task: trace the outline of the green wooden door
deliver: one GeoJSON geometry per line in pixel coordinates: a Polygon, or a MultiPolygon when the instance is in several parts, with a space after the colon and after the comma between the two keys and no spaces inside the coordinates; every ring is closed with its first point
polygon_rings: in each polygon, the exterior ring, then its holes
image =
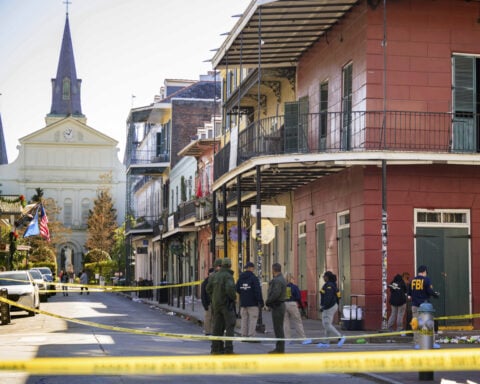
{"type": "Polygon", "coordinates": [[[301,291],[307,289],[307,267],[306,258],[307,254],[306,249],[306,236],[299,237],[298,242],[298,286],[301,291]]]}
{"type": "Polygon", "coordinates": [[[339,229],[338,234],[338,267],[339,269],[337,278],[338,288],[340,289],[342,296],[341,305],[351,305],[351,271],[350,267],[351,263],[350,254],[350,227],[345,228],[339,229]]]}
{"type": "MultiPolygon", "coordinates": [[[[470,314],[469,295],[470,280],[469,261],[469,241],[468,228],[440,228],[418,227],[416,238],[416,265],[427,265],[428,271],[434,290],[440,292],[440,298],[431,300],[436,311],[435,317],[470,314]]],[[[441,320],[440,324],[453,325],[465,324],[469,322],[456,320],[446,322],[441,320]]]]}
{"type": "MultiPolygon", "coordinates": [[[[319,292],[324,282],[323,275],[326,270],[326,245],[325,224],[324,222],[316,224],[316,253],[317,257],[316,260],[316,267],[317,285],[316,289],[317,295],[316,301],[318,306],[320,301],[320,296],[319,292]]],[[[321,312],[317,312],[317,318],[321,320],[321,312]]]]}

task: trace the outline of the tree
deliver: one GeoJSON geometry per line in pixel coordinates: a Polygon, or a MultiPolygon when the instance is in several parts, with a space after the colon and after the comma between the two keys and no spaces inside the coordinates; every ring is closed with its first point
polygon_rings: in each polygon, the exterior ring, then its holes
{"type": "Polygon", "coordinates": [[[42,188],[38,187],[35,190],[36,194],[32,196],[31,201],[32,202],[37,202],[41,203],[43,199],[44,192],[42,188]]]}
{"type": "MultiPolygon", "coordinates": [[[[87,222],[87,240],[85,246],[88,250],[97,249],[110,253],[115,242],[114,233],[117,227],[116,218],[116,213],[108,185],[101,185],[97,191],[97,197],[94,201],[94,209],[89,211],[89,216],[87,222]]],[[[102,176],[102,180],[107,181],[108,176],[102,176]]]]}
{"type": "Polygon", "coordinates": [[[110,261],[110,255],[105,251],[98,249],[92,249],[86,253],[84,259],[84,263],[93,263],[105,261],[110,261]]]}
{"type": "Polygon", "coordinates": [[[116,263],[117,267],[117,271],[125,271],[126,256],[125,233],[125,222],[122,226],[118,227],[115,231],[114,240],[115,238],[115,243],[112,249],[111,254],[111,259],[116,263]]]}

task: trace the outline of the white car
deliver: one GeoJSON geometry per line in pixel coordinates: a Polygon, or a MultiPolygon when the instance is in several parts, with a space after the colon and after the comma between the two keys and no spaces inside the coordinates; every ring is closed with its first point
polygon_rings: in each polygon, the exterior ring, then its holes
{"type": "Polygon", "coordinates": [[[40,302],[47,302],[49,296],[48,287],[48,281],[47,281],[45,276],[40,273],[41,272],[35,269],[33,269],[29,270],[29,271],[34,281],[37,285],[39,292],[40,302]]]}
{"type": "MultiPolygon", "coordinates": [[[[27,307],[38,309],[40,308],[40,303],[38,286],[34,281],[29,271],[8,271],[6,272],[0,272],[0,289],[5,288],[7,289],[7,298],[12,301],[16,302],[27,307]]],[[[13,306],[9,307],[11,311],[25,311],[25,309],[13,306]]],[[[27,310],[29,316],[35,316],[36,312],[27,310]]]]}
{"type": "Polygon", "coordinates": [[[52,283],[54,282],[52,271],[47,267],[34,267],[36,268],[32,268],[32,270],[38,270],[44,277],[46,281],[50,283],[51,284],[47,284],[47,290],[51,292],[49,292],[49,296],[54,296],[56,293],[56,285],[52,283]]]}

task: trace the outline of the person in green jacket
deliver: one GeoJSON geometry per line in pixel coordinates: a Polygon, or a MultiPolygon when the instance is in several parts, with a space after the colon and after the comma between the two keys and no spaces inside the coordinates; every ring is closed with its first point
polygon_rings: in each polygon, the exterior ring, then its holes
{"type": "MultiPolygon", "coordinates": [[[[233,337],[236,320],[235,306],[236,292],[235,284],[231,267],[231,260],[225,257],[222,261],[221,269],[212,276],[209,280],[206,289],[210,297],[213,313],[213,336],[222,336],[233,337]]],[[[233,340],[213,340],[212,345],[211,354],[233,354],[233,340]]]]}
{"type": "MultiPolygon", "coordinates": [[[[281,264],[275,262],[272,266],[273,279],[269,283],[266,305],[271,309],[272,319],[275,336],[278,339],[284,339],[284,321],[285,311],[286,289],[286,281],[281,272],[281,264]]],[[[285,353],[285,340],[277,340],[275,349],[267,353],[285,353]]]]}

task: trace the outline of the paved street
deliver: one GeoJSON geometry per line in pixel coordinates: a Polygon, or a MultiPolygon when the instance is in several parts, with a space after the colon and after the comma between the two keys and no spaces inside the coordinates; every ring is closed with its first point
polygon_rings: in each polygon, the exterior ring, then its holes
{"type": "MultiPolygon", "coordinates": [[[[199,341],[117,332],[73,323],[43,315],[31,317],[14,313],[11,324],[0,327],[2,346],[0,350],[0,359],[27,359],[37,357],[70,357],[204,355],[209,353],[210,345],[209,341],[199,341]]],[[[70,317],[113,326],[158,332],[182,334],[202,334],[202,330],[195,316],[201,314],[201,309],[194,310],[191,305],[183,312],[177,308],[130,300],[126,295],[110,293],[94,293],[81,295],[71,292],[68,297],[57,294],[41,306],[42,310],[70,317]]],[[[400,374],[355,376],[344,374],[304,375],[300,373],[272,377],[272,375],[246,377],[237,375],[214,378],[222,382],[237,383],[284,383],[329,383],[333,381],[360,384],[374,381],[411,383],[417,382],[418,374],[414,372],[400,374]]],[[[67,378],[70,384],[85,383],[178,383],[182,382],[205,383],[212,381],[212,376],[183,377],[179,376],[152,377],[112,376],[92,376],[86,377],[75,376],[67,378]]],[[[407,353],[412,347],[407,343],[378,343],[358,344],[349,341],[341,349],[333,345],[329,348],[329,352],[389,350],[397,350],[401,353],[407,353]]],[[[46,384],[65,383],[65,376],[30,376],[18,373],[2,373],[1,383],[13,384],[38,383],[46,384]]],[[[258,344],[235,342],[235,352],[239,354],[264,354],[273,348],[273,342],[266,341],[258,344]]],[[[287,353],[322,353],[316,344],[306,345],[292,343],[287,346],[287,353]]],[[[305,320],[306,334],[312,336],[321,335],[321,328],[318,321],[305,320]]],[[[480,381],[480,372],[474,372],[463,376],[456,372],[450,379],[470,379],[480,381]]],[[[265,313],[265,322],[267,330],[266,337],[272,337],[269,321],[269,314],[265,313]]],[[[440,377],[448,377],[437,373],[434,382],[440,382],[440,377]]]]}

